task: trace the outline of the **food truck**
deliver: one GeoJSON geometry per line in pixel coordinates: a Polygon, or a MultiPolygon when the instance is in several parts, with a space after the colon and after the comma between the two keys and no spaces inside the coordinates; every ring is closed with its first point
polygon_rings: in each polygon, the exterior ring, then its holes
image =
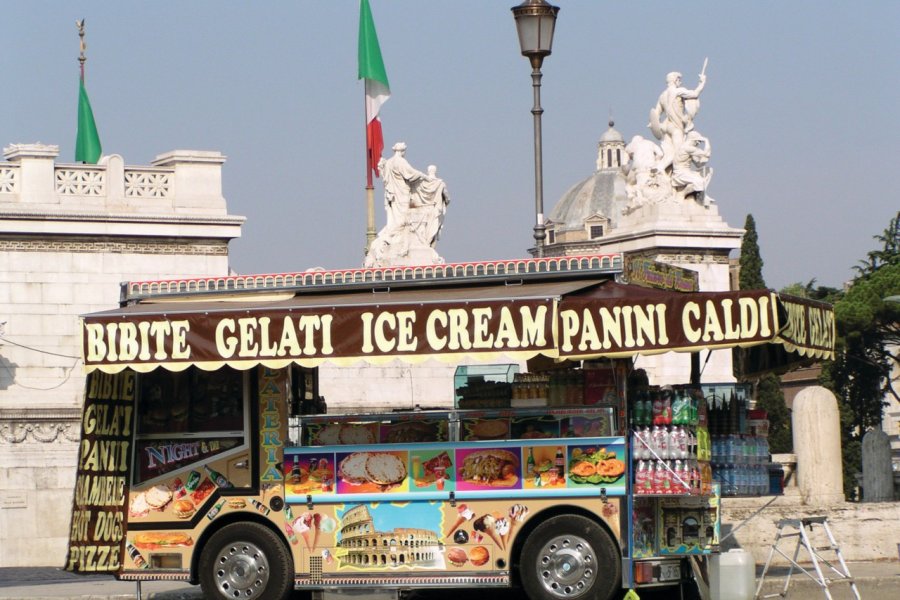
{"type": "Polygon", "coordinates": [[[721,496],[770,493],[763,420],[748,419],[749,392],[742,385],[701,382],[698,359],[679,385],[653,387],[633,361],[640,355],[742,348],[764,369],[831,356],[834,338],[833,314],[827,305],[778,295],[773,291],[707,292],[656,289],[612,255],[124,283],[120,308],[83,316],[83,356],[87,376],[67,567],[74,572],[110,572],[124,580],[182,580],[201,584],[206,598],[285,598],[295,590],[398,590],[435,587],[520,587],[531,600],[610,598],[622,588],[679,584],[692,576],[686,557],[716,553],[721,496]],[[318,368],[324,364],[352,367],[432,360],[456,365],[453,406],[363,414],[327,409],[319,390],[318,368]]]}

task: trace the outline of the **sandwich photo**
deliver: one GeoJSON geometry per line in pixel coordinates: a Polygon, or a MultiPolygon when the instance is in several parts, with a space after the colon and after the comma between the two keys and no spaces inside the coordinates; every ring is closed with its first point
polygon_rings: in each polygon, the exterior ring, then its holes
{"type": "Polygon", "coordinates": [[[140,549],[151,550],[155,550],[167,548],[188,547],[194,544],[193,538],[189,534],[181,532],[167,532],[147,531],[136,534],[132,541],[135,546],[140,549]]]}
{"type": "Polygon", "coordinates": [[[459,476],[461,480],[482,485],[487,485],[504,487],[513,486],[518,480],[519,457],[513,452],[502,449],[487,449],[472,452],[465,456],[459,470],[459,476]]]}

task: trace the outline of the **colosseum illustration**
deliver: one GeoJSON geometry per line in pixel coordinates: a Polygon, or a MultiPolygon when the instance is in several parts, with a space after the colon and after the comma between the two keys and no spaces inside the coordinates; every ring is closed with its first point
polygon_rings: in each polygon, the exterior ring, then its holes
{"type": "Polygon", "coordinates": [[[415,528],[395,528],[390,531],[378,531],[367,505],[358,505],[346,511],[342,516],[338,554],[343,564],[365,568],[404,566],[437,566],[443,563],[439,534],[431,530],[415,528]]]}

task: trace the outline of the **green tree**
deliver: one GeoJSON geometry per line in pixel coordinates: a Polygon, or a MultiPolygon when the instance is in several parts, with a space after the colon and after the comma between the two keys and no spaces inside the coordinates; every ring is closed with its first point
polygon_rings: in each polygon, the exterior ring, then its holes
{"type": "MultiPolygon", "coordinates": [[[[769,445],[772,453],[789,453],[792,448],[791,414],[786,405],[778,376],[770,372],[760,377],[755,383],[756,408],[766,411],[769,422],[769,445]]],[[[745,221],[745,231],[741,246],[739,284],[740,290],[763,289],[767,287],[762,273],[763,261],[761,257],[755,221],[752,214],[748,214],[745,221]]],[[[737,367],[737,372],[741,372],[745,359],[745,353],[740,349],[734,349],[733,359],[737,367]]]]}
{"type": "Polygon", "coordinates": [[[766,287],[762,272],[764,262],[761,258],[755,221],[752,214],[748,214],[745,221],[745,231],[742,242],[739,263],[740,270],[739,275],[739,289],[743,290],[756,289],[762,289],[766,287]]]}
{"type": "Polygon", "coordinates": [[[883,234],[874,237],[882,246],[870,253],[857,269],[857,275],[847,292],[834,304],[837,335],[835,360],[828,365],[823,374],[823,384],[830,388],[838,398],[841,417],[845,488],[851,498],[856,485],[854,474],[860,470],[860,449],[862,436],[870,429],[880,426],[885,394],[900,398],[890,378],[891,370],[898,360],[897,348],[900,343],[900,304],[884,301],[886,297],[900,294],[900,211],[883,234]]]}

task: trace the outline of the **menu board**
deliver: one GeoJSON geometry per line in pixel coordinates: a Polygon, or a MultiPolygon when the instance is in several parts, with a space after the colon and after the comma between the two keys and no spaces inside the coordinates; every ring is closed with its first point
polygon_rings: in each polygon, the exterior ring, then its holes
{"type": "Polygon", "coordinates": [[[460,492],[478,494],[503,493],[524,496],[567,495],[594,496],[602,489],[608,495],[623,495],[626,490],[625,444],[623,438],[605,437],[574,440],[561,438],[506,441],[494,444],[479,442],[460,442],[449,444],[371,445],[348,448],[286,448],[284,457],[285,491],[288,502],[302,501],[308,496],[328,496],[399,500],[420,498],[430,493],[460,492]]]}
{"type": "Polygon", "coordinates": [[[131,451],[130,442],[134,420],[135,374],[131,370],[115,374],[95,372],[88,375],[81,427],[81,432],[66,570],[85,573],[114,572],[120,569],[126,517],[126,503],[131,451]]]}

